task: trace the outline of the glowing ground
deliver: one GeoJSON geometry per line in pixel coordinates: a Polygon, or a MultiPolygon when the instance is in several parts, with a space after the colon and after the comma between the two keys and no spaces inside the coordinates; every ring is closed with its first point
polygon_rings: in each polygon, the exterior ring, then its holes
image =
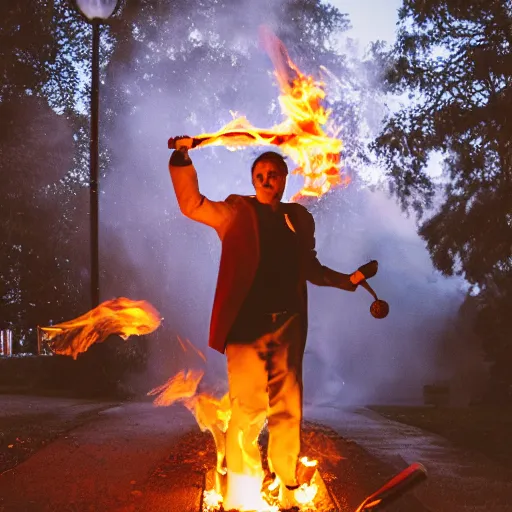
{"type": "MultiPolygon", "coordinates": [[[[301,508],[300,512],[337,512],[341,509],[336,505],[332,497],[319,472],[316,469],[310,484],[318,485],[318,490],[312,504],[301,508]]],[[[209,491],[214,490],[225,495],[226,487],[225,477],[220,476],[214,467],[205,474],[203,493],[204,497],[204,491],[209,491]]],[[[207,505],[203,499],[201,502],[201,512],[225,512],[223,508],[215,508],[207,505]]]]}

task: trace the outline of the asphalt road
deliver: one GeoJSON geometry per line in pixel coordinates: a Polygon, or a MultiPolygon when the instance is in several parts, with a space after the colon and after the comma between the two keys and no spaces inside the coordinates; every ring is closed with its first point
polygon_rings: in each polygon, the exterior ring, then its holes
{"type": "MultiPolygon", "coordinates": [[[[13,469],[3,473],[0,477],[0,508],[1,512],[78,511],[122,511],[137,510],[142,494],[141,488],[145,485],[152,472],[171,451],[178,441],[185,433],[197,430],[194,419],[187,410],[178,406],[165,409],[154,408],[151,403],[128,403],[97,411],[96,416],[89,416],[87,420],[43,447],[13,469]]],[[[194,497],[191,492],[186,495],[187,501],[174,510],[199,510],[193,501],[201,493],[198,488],[194,497]]],[[[44,401],[51,403],[51,399],[21,397],[32,404],[44,401]]],[[[179,475],[170,485],[182,489],[184,483],[179,475]]],[[[33,413],[29,418],[34,421],[33,413]]]]}
{"type": "MultiPolygon", "coordinates": [[[[178,512],[199,511],[205,471],[214,465],[214,446],[210,435],[201,433],[189,411],[179,405],[166,408],[156,408],[149,402],[111,404],[52,398],[0,396],[0,452],[18,449],[21,455],[16,461],[6,458],[4,472],[0,474],[0,512],[88,511],[93,512],[178,512]],[[27,453],[20,451],[27,443],[34,445],[27,453]],[[50,437],[41,443],[47,430],[50,437]]],[[[361,500],[408,463],[407,457],[391,457],[375,449],[377,437],[387,441],[383,445],[390,447],[390,422],[378,416],[367,417],[366,412],[323,408],[307,410],[307,417],[315,422],[307,422],[304,434],[304,452],[318,459],[322,476],[339,505],[339,512],[353,512],[361,500]]],[[[421,487],[388,508],[390,512],[412,512],[443,511],[443,493],[438,493],[437,502],[442,508],[425,507],[420,501],[421,487]]],[[[491,503],[491,508],[458,508],[449,496],[445,495],[451,511],[464,512],[472,511],[505,512],[512,509],[492,507],[511,492],[505,484],[499,488],[495,484],[490,493],[501,492],[499,500],[491,503]]],[[[435,457],[429,456],[427,467],[436,465],[435,457]]],[[[407,431],[396,431],[393,436],[408,436],[407,431]]],[[[435,493],[435,486],[430,482],[430,494],[435,493]]],[[[407,441],[402,438],[402,445],[407,446],[407,441]]]]}

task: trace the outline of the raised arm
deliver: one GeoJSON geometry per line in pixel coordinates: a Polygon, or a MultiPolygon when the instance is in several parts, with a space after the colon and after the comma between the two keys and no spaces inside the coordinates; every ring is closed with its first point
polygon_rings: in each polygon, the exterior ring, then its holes
{"type": "Polygon", "coordinates": [[[169,161],[169,169],[175,192],[180,210],[186,217],[214,228],[222,239],[226,228],[230,221],[234,212],[234,207],[229,202],[223,201],[211,201],[199,192],[199,187],[197,173],[188,155],[188,149],[186,144],[173,152],[169,161]]]}

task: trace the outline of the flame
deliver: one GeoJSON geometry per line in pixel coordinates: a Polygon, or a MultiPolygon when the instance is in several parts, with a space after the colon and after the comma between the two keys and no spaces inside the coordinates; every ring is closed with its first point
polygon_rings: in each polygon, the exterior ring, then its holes
{"type": "Polygon", "coordinates": [[[155,406],[169,406],[176,402],[181,400],[188,404],[188,399],[189,399],[195,396],[199,383],[203,376],[204,372],[202,371],[189,371],[182,370],[178,374],[171,378],[164,384],[152,390],[148,394],[147,396],[158,395],[154,402],[155,406]]]}
{"type": "Polygon", "coordinates": [[[314,505],[314,499],[318,491],[318,485],[313,483],[314,484],[303,484],[295,491],[294,498],[301,506],[310,507],[314,505]]]}
{"type": "Polygon", "coordinates": [[[300,461],[304,466],[309,467],[317,467],[318,463],[318,461],[314,460],[309,460],[309,458],[305,456],[301,458],[300,461]]]}
{"type": "MultiPolygon", "coordinates": [[[[231,415],[229,395],[225,394],[222,398],[218,399],[207,393],[197,391],[204,374],[203,370],[192,369],[188,370],[183,369],[165,383],[148,392],[148,396],[155,396],[154,406],[169,406],[179,402],[185,406],[194,416],[201,430],[211,432],[215,442],[217,454],[215,489],[205,489],[203,496],[203,504],[209,512],[217,511],[222,507],[226,510],[236,509],[240,511],[279,512],[279,505],[261,492],[262,484],[262,468],[250,468],[250,474],[234,475],[230,474],[225,495],[222,494],[221,476],[226,475],[227,471],[225,464],[226,446],[225,436],[231,415]]],[[[302,457],[300,461],[299,473],[305,476],[306,481],[294,493],[295,500],[303,508],[309,510],[314,508],[314,500],[319,488],[314,481],[314,473],[318,465],[317,461],[302,457]]],[[[186,352],[191,351],[205,362],[205,356],[187,340],[185,342],[178,338],[181,348],[186,352]]],[[[281,485],[277,477],[268,489],[275,490],[281,485]]]]}
{"type": "Polygon", "coordinates": [[[203,501],[207,508],[214,510],[219,509],[223,501],[223,497],[219,492],[214,489],[205,490],[203,494],[203,501]]]}
{"type": "Polygon", "coordinates": [[[72,356],[75,360],[79,353],[87,351],[92,344],[103,342],[108,336],[116,334],[125,340],[132,335],[149,334],[158,328],[161,322],[161,317],[154,307],[146,301],[135,301],[121,297],[112,300],[106,301],[87,313],[75,319],[52,326],[40,328],[52,351],[58,354],[72,356]]]}
{"type": "Polygon", "coordinates": [[[253,127],[245,117],[237,117],[215,133],[204,133],[194,138],[205,140],[199,145],[219,145],[235,148],[251,145],[278,145],[283,153],[292,158],[299,165],[292,172],[304,176],[304,186],[290,201],[296,201],[303,197],[319,197],[328,192],[334,186],[347,185],[351,179],[341,173],[341,152],[343,148],[342,142],[338,137],[339,131],[330,122],[331,111],[321,105],[326,96],[323,82],[315,80],[312,76],[304,75],[290,58],[284,45],[269,29],[262,27],[259,32],[262,45],[269,55],[275,67],[275,73],[280,89],[279,101],[282,113],[287,117],[284,121],[270,129],[260,129],[253,127]]]}

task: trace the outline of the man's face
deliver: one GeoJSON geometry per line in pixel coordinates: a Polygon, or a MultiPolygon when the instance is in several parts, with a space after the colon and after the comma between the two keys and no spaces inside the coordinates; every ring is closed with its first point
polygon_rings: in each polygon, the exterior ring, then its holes
{"type": "Polygon", "coordinates": [[[281,170],[277,164],[271,161],[266,161],[264,160],[257,163],[253,171],[252,178],[254,189],[255,187],[256,197],[260,203],[269,204],[274,204],[279,202],[283,195],[285,189],[287,174],[281,170]]]}

